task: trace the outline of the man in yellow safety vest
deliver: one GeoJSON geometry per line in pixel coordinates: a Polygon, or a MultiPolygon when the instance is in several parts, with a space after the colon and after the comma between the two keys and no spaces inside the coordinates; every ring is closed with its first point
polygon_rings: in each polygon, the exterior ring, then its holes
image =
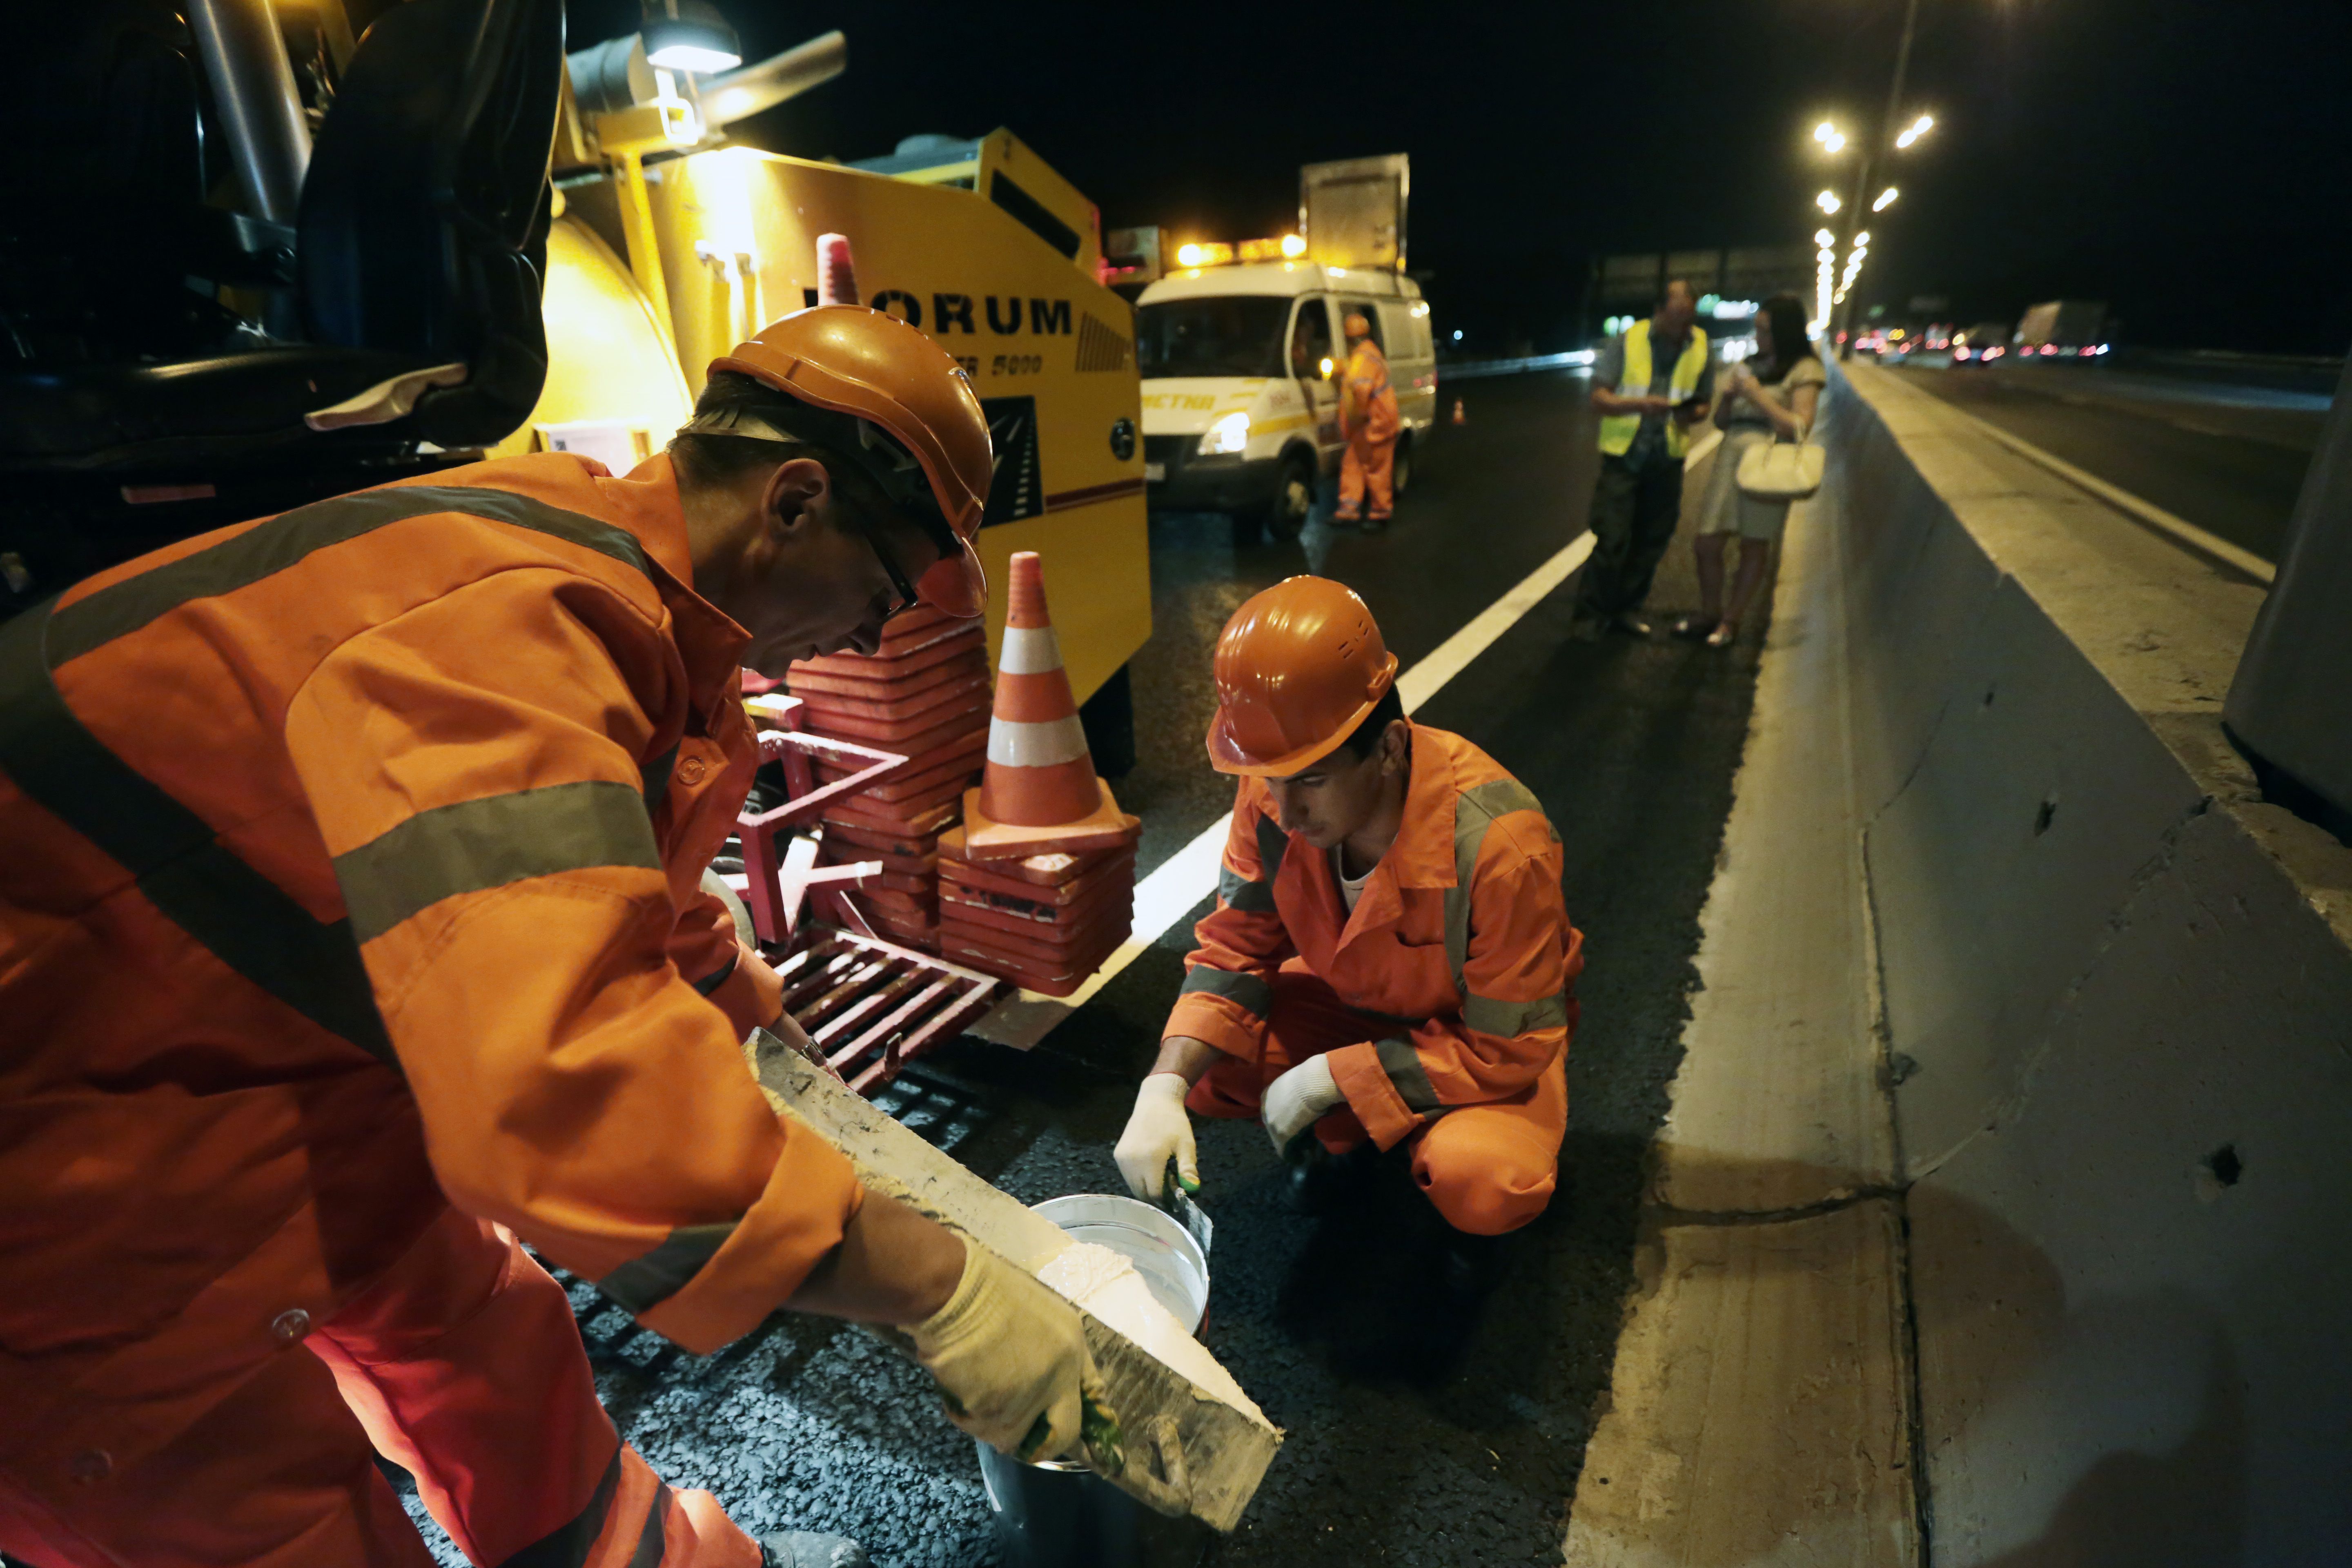
{"type": "Polygon", "coordinates": [[[1582,573],[1574,630],[1584,640],[1598,640],[1605,628],[1645,637],[1651,629],[1638,613],[1660,561],[1677,529],[1688,427],[1707,415],[1713,393],[1714,372],[1707,336],[1694,325],[1696,300],[1688,281],[1671,279],[1654,313],[1610,341],[1594,363],[1591,401],[1598,414],[1601,460],[1590,516],[1595,548],[1582,573]]]}

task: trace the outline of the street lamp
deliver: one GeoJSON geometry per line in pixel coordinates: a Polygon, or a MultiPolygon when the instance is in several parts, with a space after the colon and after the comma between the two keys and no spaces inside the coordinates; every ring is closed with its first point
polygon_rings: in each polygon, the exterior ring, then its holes
{"type": "MultiPolygon", "coordinates": [[[[1933,115],[1922,112],[1898,132],[1895,131],[1915,37],[1919,0],[1906,0],[1904,20],[1884,114],[1874,130],[1863,136],[1850,203],[1835,204],[1826,192],[1816,201],[1824,213],[1835,214],[1843,206],[1853,209],[1849,223],[1856,220],[1880,156],[1912,148],[1936,126],[1933,115]]],[[[1867,237],[1857,233],[1850,249],[1843,279],[1832,302],[1842,307],[1859,274],[1867,237]]],[[[1834,136],[1843,146],[1843,137],[1829,121],[1822,121],[1814,132],[1815,140],[1827,148],[1834,136]]],[[[1842,310],[1831,331],[1844,341],[1842,352],[1851,353],[1851,334],[1846,331],[1847,312],[1842,310]]],[[[1883,211],[1895,200],[1898,193],[1891,184],[1881,193],[1870,211],[1883,211]]]]}

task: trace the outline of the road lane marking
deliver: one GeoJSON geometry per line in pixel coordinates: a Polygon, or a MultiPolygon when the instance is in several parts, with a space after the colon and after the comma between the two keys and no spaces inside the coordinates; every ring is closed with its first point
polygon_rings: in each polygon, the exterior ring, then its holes
{"type": "Polygon", "coordinates": [[[2275,566],[2259,556],[2097,477],[2011,433],[1958,405],[1948,402],[1944,405],[1979,426],[1992,440],[2153,529],[2268,586],[2274,582],[2275,566]]]}
{"type": "MultiPolygon", "coordinates": [[[[1229,810],[1142,879],[1135,889],[1131,935],[1078,990],[1067,998],[1054,998],[1024,990],[971,1026],[966,1032],[995,1043],[1027,1050],[1085,1004],[1214,891],[1232,817],[1229,810]]],[[[1554,554],[1398,678],[1398,691],[1408,714],[1420,708],[1554,591],[1589,558],[1595,542],[1588,530],[1554,554]]],[[[1704,460],[1722,439],[1720,430],[1709,430],[1689,447],[1685,461],[1686,469],[1704,460]]]]}

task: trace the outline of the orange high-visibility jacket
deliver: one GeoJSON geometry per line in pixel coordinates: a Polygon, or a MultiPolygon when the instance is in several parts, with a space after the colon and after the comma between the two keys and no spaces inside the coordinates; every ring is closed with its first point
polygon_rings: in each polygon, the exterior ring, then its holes
{"type": "Polygon", "coordinates": [[[149,1436],[162,1440],[180,1372],[268,1344],[272,1321],[296,1308],[320,1321],[414,1242],[446,1202],[509,1227],[679,1343],[706,1352],[753,1328],[837,1242],[862,1194],[843,1156],[779,1122],[750,1076],[737,1042],[780,1010],[778,984],[698,884],[744,797],[758,753],[739,695],[743,630],[694,593],[678,488],[666,458],[615,479],[592,460],[547,453],[461,468],[200,536],[98,576],[0,627],[0,1405],[21,1430],[47,1397],[159,1402],[149,1436]]]}
{"type": "Polygon", "coordinates": [[[1394,1020],[1393,1034],[1331,1052],[1333,1079],[1376,1143],[1386,1150],[1444,1110],[1503,1100],[1526,1089],[1565,1051],[1578,1012],[1572,984],[1582,965],[1581,939],[1564,911],[1560,845],[1535,796],[1477,747],[1454,734],[1415,724],[1402,827],[1348,914],[1328,854],[1280,829],[1266,785],[1252,776],[1241,780],[1213,910],[1195,927],[1199,943],[1162,1037],[1192,1037],[1246,1060],[1262,1056],[1274,973],[1296,954],[1352,1007],[1394,1020]]]}
{"type": "Polygon", "coordinates": [[[1351,440],[1359,437],[1376,444],[1396,438],[1401,429],[1401,409],[1392,389],[1383,352],[1370,338],[1360,341],[1350,352],[1343,371],[1340,420],[1342,437],[1351,440]]]}

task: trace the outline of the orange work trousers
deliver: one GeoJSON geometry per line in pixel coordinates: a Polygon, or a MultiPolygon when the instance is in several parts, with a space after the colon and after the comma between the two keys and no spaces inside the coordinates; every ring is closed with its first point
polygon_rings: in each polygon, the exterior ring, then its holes
{"type": "MultiPolygon", "coordinates": [[[[1452,1109],[1406,1137],[1413,1176],[1443,1217],[1456,1229],[1476,1235],[1499,1235],[1528,1224],[1545,1209],[1556,1186],[1559,1153],[1568,1120],[1564,1058],[1557,1059],[1524,1091],[1503,1100],[1452,1109]]],[[[1235,1119],[1257,1117],[1265,1087],[1286,1069],[1319,1053],[1397,1033],[1396,1023],[1350,1009],[1327,983],[1293,958],[1274,977],[1269,1026],[1262,1060],[1223,1056],[1192,1089],[1186,1104],[1197,1115],[1235,1119]]],[[[1365,1142],[1369,1134],[1351,1110],[1343,1107],[1324,1116],[1315,1126],[1318,1140],[1334,1153],[1365,1142]]]]}
{"type": "Polygon", "coordinates": [[[1384,521],[1391,516],[1393,503],[1391,479],[1396,437],[1374,442],[1360,433],[1349,440],[1342,458],[1339,504],[1334,516],[1340,521],[1354,521],[1359,518],[1368,487],[1370,491],[1370,518],[1384,521]]]}
{"type": "Polygon", "coordinates": [[[118,1466],[100,1448],[78,1455],[68,1489],[41,1496],[0,1470],[0,1549],[46,1568],[432,1568],[433,1558],[373,1458],[379,1452],[412,1472],[426,1507],[474,1563],[499,1564],[533,1550],[528,1561],[588,1568],[757,1568],[761,1553],[706,1491],[673,1492],[619,1436],[598,1400],[565,1292],[504,1230],[448,1210],[399,1263],[328,1321],[254,1365],[207,1414],[159,1451],[118,1466]]]}

